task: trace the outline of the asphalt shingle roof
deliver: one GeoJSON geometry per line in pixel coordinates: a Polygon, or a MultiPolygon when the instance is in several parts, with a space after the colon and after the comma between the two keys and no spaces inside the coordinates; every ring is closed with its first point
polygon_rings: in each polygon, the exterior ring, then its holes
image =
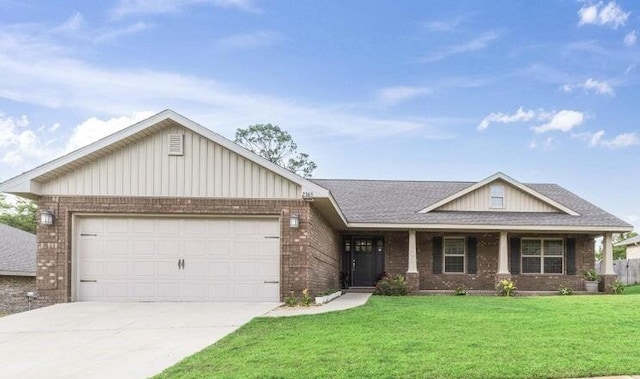
{"type": "Polygon", "coordinates": [[[447,211],[433,211],[426,213],[417,212],[476,183],[472,182],[406,181],[312,179],[313,182],[329,190],[347,219],[349,223],[430,224],[502,225],[517,226],[521,225],[552,226],[626,227],[630,225],[556,184],[523,184],[531,189],[577,212],[580,216],[574,216],[562,213],[543,212],[447,211]]]}
{"type": "Polygon", "coordinates": [[[5,272],[27,272],[35,274],[36,270],[36,252],[37,248],[36,235],[12,227],[4,224],[0,224],[0,271],[5,272]]]}

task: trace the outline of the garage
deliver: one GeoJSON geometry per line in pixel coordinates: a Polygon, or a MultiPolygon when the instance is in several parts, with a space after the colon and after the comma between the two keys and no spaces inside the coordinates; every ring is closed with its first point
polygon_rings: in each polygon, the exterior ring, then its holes
{"type": "Polygon", "coordinates": [[[75,258],[75,296],[77,301],[106,301],[110,302],[149,301],[279,301],[280,287],[280,260],[279,219],[271,217],[237,217],[105,216],[74,216],[75,258]]]}

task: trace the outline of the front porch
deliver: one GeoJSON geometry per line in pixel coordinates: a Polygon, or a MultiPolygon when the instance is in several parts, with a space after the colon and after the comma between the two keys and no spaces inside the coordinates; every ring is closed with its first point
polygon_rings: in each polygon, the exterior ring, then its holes
{"type": "MultiPolygon", "coordinates": [[[[357,234],[342,234],[343,248],[343,287],[373,287],[375,283],[384,273],[405,276],[413,293],[419,294],[425,291],[441,291],[448,293],[458,287],[463,286],[472,291],[489,291],[493,294],[496,281],[507,278],[515,281],[521,291],[548,292],[556,293],[560,285],[568,286],[575,291],[581,291],[585,288],[581,273],[595,265],[594,242],[595,234],[561,233],[533,233],[498,231],[487,232],[435,231],[408,230],[404,231],[364,231],[357,234]]],[[[613,269],[611,233],[604,233],[604,256],[602,278],[605,287],[616,278],[613,269]]]]}

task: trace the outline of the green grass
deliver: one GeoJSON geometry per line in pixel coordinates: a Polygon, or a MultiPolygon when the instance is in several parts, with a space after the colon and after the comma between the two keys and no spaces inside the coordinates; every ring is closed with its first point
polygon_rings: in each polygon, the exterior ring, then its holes
{"type": "Polygon", "coordinates": [[[623,292],[625,295],[631,294],[635,295],[636,294],[640,294],[640,284],[638,284],[634,285],[626,286],[623,292]]]}
{"type": "Polygon", "coordinates": [[[553,378],[632,374],[640,373],[640,296],[586,296],[571,296],[517,297],[513,298],[469,296],[391,297],[373,297],[365,306],[345,311],[309,316],[282,318],[257,318],[226,338],[164,371],[158,378],[465,378],[553,378]]]}

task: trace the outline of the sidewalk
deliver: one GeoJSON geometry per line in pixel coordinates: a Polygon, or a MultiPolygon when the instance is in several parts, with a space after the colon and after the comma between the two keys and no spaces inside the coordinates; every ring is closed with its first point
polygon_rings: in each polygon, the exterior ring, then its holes
{"type": "Polygon", "coordinates": [[[265,314],[264,317],[283,317],[303,315],[317,314],[343,310],[360,306],[365,304],[371,295],[370,293],[347,293],[326,304],[319,306],[314,305],[307,307],[290,307],[282,306],[274,309],[265,314]]]}

